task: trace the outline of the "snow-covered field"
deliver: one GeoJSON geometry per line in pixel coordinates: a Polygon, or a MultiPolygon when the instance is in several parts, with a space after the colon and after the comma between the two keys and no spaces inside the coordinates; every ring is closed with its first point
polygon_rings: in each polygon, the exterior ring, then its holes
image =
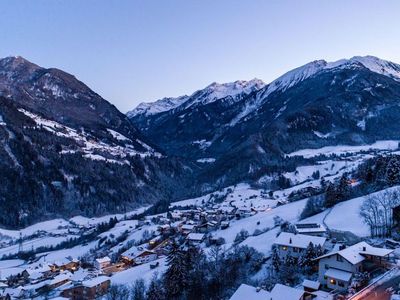
{"type": "Polygon", "coordinates": [[[337,146],[332,146],[324,147],[316,149],[304,149],[300,150],[287,154],[288,157],[298,156],[302,156],[305,158],[309,158],[314,157],[319,155],[323,155],[328,156],[333,154],[338,155],[353,153],[356,153],[364,151],[379,150],[395,150],[399,148],[399,141],[393,140],[385,140],[381,141],[378,141],[374,143],[369,145],[357,146],[341,145],[337,146]]]}

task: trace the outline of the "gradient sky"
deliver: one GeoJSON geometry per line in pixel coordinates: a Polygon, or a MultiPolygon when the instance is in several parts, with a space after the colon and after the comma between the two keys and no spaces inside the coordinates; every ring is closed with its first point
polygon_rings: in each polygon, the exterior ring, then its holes
{"type": "Polygon", "coordinates": [[[167,96],[177,96],[190,93],[213,82],[226,82],[257,77],[269,82],[288,70],[317,59],[335,60],[360,55],[372,55],[400,63],[400,1],[379,1],[321,0],[309,1],[225,0],[145,0],[141,1],[65,0],[41,0],[29,1],[1,0],[0,5],[0,57],[20,55],[44,67],[56,67],[73,74],[124,112],[135,107],[140,101],[150,101],[167,96]]]}

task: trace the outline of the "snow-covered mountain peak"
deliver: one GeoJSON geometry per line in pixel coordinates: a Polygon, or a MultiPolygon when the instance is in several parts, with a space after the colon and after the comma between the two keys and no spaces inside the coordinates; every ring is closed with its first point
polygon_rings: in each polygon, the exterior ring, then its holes
{"type": "Polygon", "coordinates": [[[263,88],[265,84],[262,80],[255,78],[249,81],[239,80],[234,82],[219,84],[221,83],[214,82],[203,89],[195,92],[189,96],[186,95],[174,98],[165,98],[149,103],[142,102],[134,109],[126,114],[130,119],[138,115],[151,115],[172,110],[187,102],[186,108],[197,103],[206,104],[230,96],[234,98],[240,95],[246,95],[263,88]]]}
{"type": "MultiPolygon", "coordinates": [[[[211,84],[204,89],[204,93],[207,94],[207,99],[202,103],[209,103],[219,99],[225,98],[229,96],[234,97],[240,94],[249,94],[254,91],[258,90],[264,87],[265,83],[259,79],[255,78],[249,81],[242,80],[238,80],[233,82],[220,84],[215,82],[211,84]]],[[[197,92],[193,94],[194,96],[197,92]]]]}
{"type": "Polygon", "coordinates": [[[189,96],[185,95],[184,96],[176,97],[177,98],[170,97],[166,97],[151,103],[142,102],[134,109],[126,113],[129,118],[131,118],[135,117],[137,115],[150,115],[168,111],[177,107],[182,104],[187,100],[188,100],[189,96]]]}
{"type": "Polygon", "coordinates": [[[384,60],[374,56],[355,56],[349,59],[344,59],[333,62],[327,64],[326,69],[337,68],[347,68],[355,66],[362,66],[368,69],[373,72],[393,78],[397,80],[400,79],[400,65],[389,61],[384,60]]]}
{"type": "Polygon", "coordinates": [[[355,56],[349,59],[343,59],[332,62],[328,62],[324,60],[317,60],[306,64],[302,66],[289,71],[270,83],[263,93],[263,98],[275,91],[284,91],[302,81],[313,76],[319,72],[337,68],[345,68],[364,67],[373,72],[387,76],[396,79],[400,79],[400,65],[372,56],[355,56]]]}
{"type": "Polygon", "coordinates": [[[322,70],[326,67],[328,63],[324,60],[316,60],[294,69],[284,74],[269,84],[266,90],[263,95],[264,97],[275,91],[279,90],[283,91],[312,76],[322,70]]]}

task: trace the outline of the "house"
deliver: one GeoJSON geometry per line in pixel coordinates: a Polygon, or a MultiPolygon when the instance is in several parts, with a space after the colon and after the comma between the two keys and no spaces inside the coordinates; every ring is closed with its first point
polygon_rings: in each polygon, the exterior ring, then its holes
{"type": "Polygon", "coordinates": [[[84,281],[80,284],[75,285],[63,290],[61,293],[61,296],[73,300],[93,300],[107,293],[110,286],[110,281],[109,277],[103,276],[100,276],[84,281]]]}
{"type": "Polygon", "coordinates": [[[240,286],[231,297],[230,300],[287,300],[305,300],[304,295],[304,291],[302,290],[290,287],[280,284],[276,284],[273,289],[269,292],[265,290],[258,287],[253,287],[245,284],[241,284],[240,286]]]}
{"type": "Polygon", "coordinates": [[[311,242],[315,246],[320,246],[323,250],[327,238],[322,237],[314,236],[299,234],[295,234],[286,232],[282,232],[276,239],[274,243],[278,250],[279,257],[284,258],[289,254],[293,257],[297,258],[301,256],[310,244],[311,242]]]}
{"type": "Polygon", "coordinates": [[[318,279],[321,284],[326,288],[338,290],[347,290],[355,273],[360,272],[371,271],[377,267],[382,266],[384,267],[388,265],[388,257],[394,250],[382,248],[378,248],[371,246],[365,242],[361,242],[347,248],[343,246],[336,247],[333,251],[315,259],[319,261],[319,274],[318,279]]]}
{"type": "Polygon", "coordinates": [[[200,232],[201,233],[206,233],[217,229],[218,223],[214,221],[211,221],[207,222],[197,226],[196,231],[200,232]]]}
{"type": "Polygon", "coordinates": [[[280,284],[276,284],[270,293],[270,299],[273,300],[289,299],[294,300],[303,300],[304,298],[304,291],[299,289],[294,288],[280,284]]]}
{"type": "Polygon", "coordinates": [[[107,256],[105,257],[96,259],[94,263],[95,268],[99,270],[103,270],[105,268],[110,266],[111,264],[111,259],[107,256]]]}
{"type": "Polygon", "coordinates": [[[152,239],[148,242],[148,249],[152,249],[154,248],[162,242],[162,237],[160,236],[158,236],[152,239]]]}
{"type": "Polygon", "coordinates": [[[186,238],[186,239],[190,245],[198,245],[203,242],[205,238],[205,234],[201,233],[190,233],[186,238]]]}
{"type": "Polygon", "coordinates": [[[66,257],[63,259],[57,260],[57,261],[49,265],[51,269],[52,272],[56,272],[60,271],[62,272],[66,270],[71,271],[76,271],[79,267],[80,263],[79,260],[70,257],[66,257]]]}
{"type": "Polygon", "coordinates": [[[148,250],[144,250],[136,255],[133,259],[135,264],[140,264],[147,263],[153,261],[157,259],[157,255],[155,252],[148,250]]]}
{"type": "Polygon", "coordinates": [[[36,290],[36,291],[41,292],[47,292],[54,289],[71,281],[72,273],[68,272],[70,271],[66,271],[56,276],[52,279],[47,282],[46,283],[46,284],[36,290]]]}
{"type": "Polygon", "coordinates": [[[318,236],[324,236],[326,233],[326,229],[322,224],[316,223],[298,223],[294,225],[296,233],[301,234],[311,235],[318,236]]]}
{"type": "Polygon", "coordinates": [[[22,275],[22,277],[29,281],[34,282],[47,278],[51,275],[52,272],[50,267],[46,264],[44,265],[40,264],[40,265],[34,268],[28,268],[23,271],[21,275],[22,275]]]}
{"type": "Polygon", "coordinates": [[[231,297],[230,300],[269,300],[270,293],[268,291],[248,285],[242,283],[239,287],[231,297]]]}
{"type": "Polygon", "coordinates": [[[183,224],[180,229],[183,234],[188,234],[193,231],[196,227],[195,225],[187,224],[183,224]]]}

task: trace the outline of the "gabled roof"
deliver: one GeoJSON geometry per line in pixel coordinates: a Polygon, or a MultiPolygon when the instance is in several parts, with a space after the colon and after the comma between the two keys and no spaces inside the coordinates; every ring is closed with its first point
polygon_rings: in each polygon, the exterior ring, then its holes
{"type": "Polygon", "coordinates": [[[364,255],[370,255],[382,257],[386,256],[394,251],[394,250],[382,248],[378,248],[371,246],[365,242],[361,242],[341,250],[337,250],[324,255],[316,259],[320,259],[332,256],[333,255],[339,255],[345,259],[349,262],[354,265],[365,260],[366,259],[364,255]]]}
{"type": "Polygon", "coordinates": [[[322,237],[299,234],[296,234],[284,232],[282,232],[276,239],[274,243],[274,244],[293,247],[301,248],[306,249],[310,243],[311,242],[314,246],[319,245],[323,246],[326,240],[326,238],[322,237]]]}
{"type": "Polygon", "coordinates": [[[282,300],[284,299],[297,300],[301,299],[304,294],[304,291],[299,289],[294,288],[280,284],[276,284],[270,293],[271,298],[269,299],[274,300],[282,300]]]}
{"type": "Polygon", "coordinates": [[[258,289],[252,286],[244,284],[241,284],[240,286],[231,297],[230,300],[269,300],[270,294],[268,291],[262,289],[258,289]]]}

